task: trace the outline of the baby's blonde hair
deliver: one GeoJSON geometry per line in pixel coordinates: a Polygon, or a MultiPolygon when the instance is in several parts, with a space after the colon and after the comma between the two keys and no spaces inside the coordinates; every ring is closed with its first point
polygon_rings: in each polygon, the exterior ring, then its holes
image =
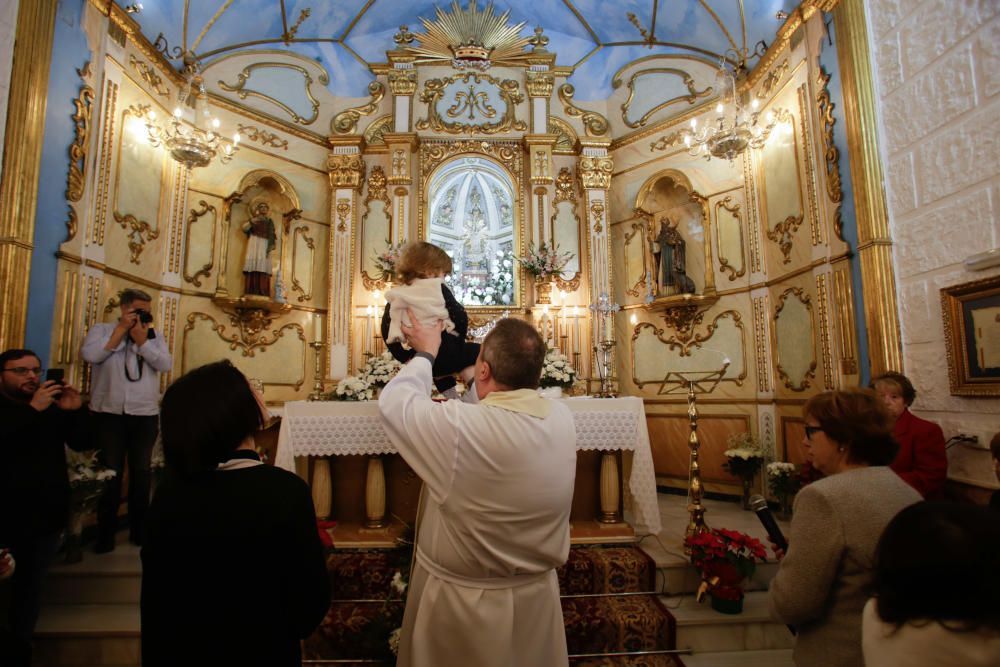
{"type": "Polygon", "coordinates": [[[443,249],[433,244],[423,241],[416,241],[408,244],[403,250],[396,266],[396,272],[401,282],[408,285],[416,278],[426,278],[437,273],[450,274],[453,267],[452,260],[443,249]]]}

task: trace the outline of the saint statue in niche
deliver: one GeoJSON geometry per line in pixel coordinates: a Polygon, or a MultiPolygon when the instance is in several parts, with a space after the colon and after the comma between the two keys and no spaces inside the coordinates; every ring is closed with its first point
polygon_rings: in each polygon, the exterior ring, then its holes
{"type": "Polygon", "coordinates": [[[274,222],[269,216],[270,206],[265,200],[255,200],[251,205],[251,218],[241,226],[247,237],[247,244],[243,263],[244,295],[270,296],[272,266],[270,257],[275,247],[277,238],[274,222]]]}
{"type": "Polygon", "coordinates": [[[694,282],[685,274],[685,252],[686,244],[683,238],[677,230],[678,220],[665,217],[661,219],[659,231],[652,245],[652,253],[656,263],[658,292],[663,293],[690,294],[695,292],[694,282]]]}

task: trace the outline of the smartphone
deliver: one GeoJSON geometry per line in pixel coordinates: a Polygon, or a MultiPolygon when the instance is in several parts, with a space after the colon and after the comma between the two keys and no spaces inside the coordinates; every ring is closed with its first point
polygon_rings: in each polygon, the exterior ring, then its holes
{"type": "Polygon", "coordinates": [[[64,384],[64,375],[65,371],[61,368],[51,368],[46,370],[46,374],[45,381],[54,381],[60,384],[64,384]]]}

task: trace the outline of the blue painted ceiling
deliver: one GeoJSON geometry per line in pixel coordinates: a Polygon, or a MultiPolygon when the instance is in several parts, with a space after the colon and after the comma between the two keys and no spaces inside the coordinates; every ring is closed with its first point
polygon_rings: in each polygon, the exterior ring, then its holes
{"type": "MultiPolygon", "coordinates": [[[[151,42],[161,35],[173,54],[189,48],[205,62],[219,55],[255,49],[289,50],[321,62],[330,74],[329,90],[339,96],[363,97],[372,78],[368,65],[386,61],[385,51],[395,48],[393,37],[404,24],[414,33],[422,32],[420,17],[434,19],[436,5],[447,11],[451,1],[415,0],[142,0],[142,9],[133,15],[151,42]],[[299,24],[291,41],[286,44],[283,37],[302,16],[305,9],[308,13],[299,24]]],[[[495,13],[510,10],[510,23],[525,22],[523,36],[532,36],[535,26],[541,26],[550,40],[547,49],[557,54],[557,65],[575,68],[569,80],[576,88],[576,100],[604,100],[611,95],[611,78],[619,68],[635,59],[654,54],[679,53],[704,57],[708,54],[721,54],[734,47],[752,52],[761,41],[770,44],[783,21],[775,17],[778,12],[789,12],[799,4],[797,0],[495,0],[495,13]]],[[[115,0],[123,7],[135,4],[126,0],[115,0]]],[[[748,64],[752,67],[757,61],[751,56],[748,64]]],[[[464,8],[470,0],[461,0],[464,8]]]]}

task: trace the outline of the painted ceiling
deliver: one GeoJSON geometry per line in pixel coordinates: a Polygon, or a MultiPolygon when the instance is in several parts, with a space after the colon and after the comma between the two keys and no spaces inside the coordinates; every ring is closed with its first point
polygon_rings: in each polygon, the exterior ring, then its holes
{"type": "MultiPolygon", "coordinates": [[[[420,18],[434,19],[436,6],[448,11],[450,1],[412,0],[144,0],[140,3],[116,0],[125,9],[141,3],[141,10],[132,14],[150,41],[159,43],[179,67],[181,52],[191,49],[203,63],[228,54],[264,49],[288,50],[317,61],[329,72],[329,91],[341,97],[363,97],[373,76],[368,65],[387,61],[385,52],[396,47],[392,37],[406,24],[414,34],[423,30],[420,18]]],[[[574,68],[569,81],[576,87],[576,100],[602,100],[610,97],[612,76],[621,67],[638,58],[656,54],[684,54],[715,59],[729,48],[745,49],[750,53],[749,66],[756,64],[755,52],[762,53],[761,42],[770,45],[783,21],[777,13],[792,11],[799,3],[794,0],[494,0],[496,14],[510,10],[510,24],[525,23],[522,35],[528,38],[539,25],[549,39],[548,50],[557,54],[557,65],[574,68]]],[[[463,8],[472,0],[461,0],[463,8]]]]}

